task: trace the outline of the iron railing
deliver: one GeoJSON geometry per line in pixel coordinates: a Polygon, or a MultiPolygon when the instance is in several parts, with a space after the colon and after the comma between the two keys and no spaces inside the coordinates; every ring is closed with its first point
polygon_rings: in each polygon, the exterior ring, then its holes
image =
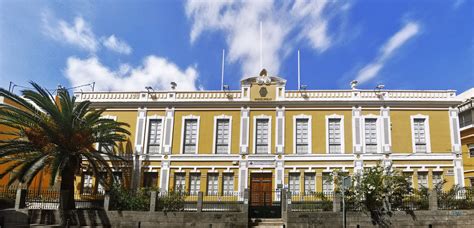
{"type": "Polygon", "coordinates": [[[474,209],[474,188],[465,188],[463,189],[453,189],[449,191],[437,191],[438,210],[451,210],[470,209],[474,209]]]}
{"type": "Polygon", "coordinates": [[[204,195],[203,198],[203,202],[202,211],[220,211],[225,212],[223,211],[234,212],[239,212],[243,210],[243,193],[241,192],[228,192],[224,194],[221,194],[223,193],[212,195],[204,195]]]}
{"type": "Polygon", "coordinates": [[[332,211],[333,207],[334,192],[322,192],[300,193],[290,192],[291,206],[291,210],[294,212],[303,212],[326,211],[332,211]]]}

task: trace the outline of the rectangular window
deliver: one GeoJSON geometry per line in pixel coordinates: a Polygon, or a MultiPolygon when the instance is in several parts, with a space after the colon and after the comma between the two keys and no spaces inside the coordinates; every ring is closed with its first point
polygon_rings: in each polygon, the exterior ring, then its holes
{"type": "Polygon", "coordinates": [[[143,181],[143,187],[157,187],[158,173],[156,172],[144,172],[143,181]]]}
{"type": "Polygon", "coordinates": [[[425,119],[417,118],[415,120],[414,118],[413,124],[415,147],[415,152],[427,152],[426,141],[426,134],[425,123],[425,119]]]}
{"type": "Polygon", "coordinates": [[[405,173],[403,174],[405,178],[408,183],[410,188],[413,188],[413,174],[411,173],[405,173]]]}
{"type": "Polygon", "coordinates": [[[418,173],[418,188],[421,189],[422,187],[427,188],[428,186],[428,176],[426,172],[421,172],[423,173],[418,173]]]}
{"type": "Polygon", "coordinates": [[[232,194],[234,191],[234,175],[232,174],[224,174],[223,177],[223,195],[232,195],[232,194]]]}
{"type": "Polygon", "coordinates": [[[185,190],[185,173],[177,173],[175,174],[174,187],[174,191],[179,192],[184,192],[185,190]]]}
{"type": "Polygon", "coordinates": [[[122,183],[123,178],[122,173],[123,172],[113,172],[114,183],[119,184],[117,185],[121,185],[122,183]]]}
{"type": "Polygon", "coordinates": [[[307,154],[309,150],[309,119],[296,119],[296,153],[299,154],[307,154]]]}
{"type": "Polygon", "coordinates": [[[337,154],[342,153],[341,140],[341,119],[329,119],[328,124],[328,131],[329,149],[329,153],[333,154],[337,154]]]}
{"type": "Polygon", "coordinates": [[[365,119],[365,140],[366,152],[369,153],[377,153],[377,143],[378,145],[377,138],[377,119],[365,119]]]}
{"type": "Polygon", "coordinates": [[[197,119],[187,119],[185,120],[184,139],[184,153],[187,154],[195,154],[196,152],[197,146],[197,132],[198,128],[197,123],[197,119]]]}
{"type": "Polygon", "coordinates": [[[289,189],[291,193],[291,194],[298,195],[300,191],[300,174],[298,173],[290,173],[289,178],[289,189]]]}
{"type": "Polygon", "coordinates": [[[323,174],[322,178],[323,180],[323,192],[324,194],[331,193],[334,191],[334,187],[332,178],[331,178],[330,174],[323,174]]]}
{"type": "Polygon", "coordinates": [[[229,148],[230,124],[230,119],[218,119],[217,121],[216,136],[216,141],[215,150],[217,154],[226,154],[229,152],[229,148]]]}
{"type": "Polygon", "coordinates": [[[194,173],[190,175],[190,181],[189,194],[192,195],[198,195],[198,193],[200,190],[200,179],[201,175],[199,174],[194,173]]]}
{"type": "Polygon", "coordinates": [[[93,179],[91,174],[89,173],[84,173],[83,175],[82,188],[82,192],[85,193],[91,193],[93,188],[93,179]]]}
{"type": "Polygon", "coordinates": [[[474,178],[470,178],[471,187],[473,187],[474,189],[474,178]]]}
{"type": "Polygon", "coordinates": [[[309,195],[314,193],[315,191],[315,174],[313,173],[306,173],[304,176],[304,191],[306,195],[309,195]]]}
{"type": "Polygon", "coordinates": [[[433,172],[433,178],[432,176],[433,180],[432,179],[433,183],[433,187],[441,187],[442,181],[443,181],[442,176],[442,172],[433,172]]]}
{"type": "Polygon", "coordinates": [[[148,153],[159,153],[160,145],[161,147],[162,125],[162,120],[160,119],[153,119],[149,121],[148,143],[148,153]]]}
{"type": "Polygon", "coordinates": [[[267,119],[257,119],[256,122],[256,153],[259,154],[266,154],[268,153],[269,143],[269,120],[267,119]]]}
{"type": "Polygon", "coordinates": [[[218,193],[218,174],[208,174],[207,187],[207,195],[217,195],[218,193]]]}
{"type": "Polygon", "coordinates": [[[468,144],[469,154],[472,159],[474,156],[474,144],[468,144]]]}
{"type": "Polygon", "coordinates": [[[96,179],[97,189],[97,190],[99,193],[103,193],[105,192],[105,188],[103,184],[101,183],[104,181],[106,181],[107,175],[108,174],[104,172],[100,172],[102,173],[99,173],[100,178],[96,179]],[[102,180],[99,180],[100,179],[102,180]]]}

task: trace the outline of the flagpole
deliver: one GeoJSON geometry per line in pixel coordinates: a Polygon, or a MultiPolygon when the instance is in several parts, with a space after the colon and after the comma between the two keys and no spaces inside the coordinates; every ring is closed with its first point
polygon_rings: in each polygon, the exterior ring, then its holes
{"type": "Polygon", "coordinates": [[[221,90],[224,90],[224,69],[225,53],[225,49],[223,49],[222,52],[222,59],[221,74],[221,90]]]}

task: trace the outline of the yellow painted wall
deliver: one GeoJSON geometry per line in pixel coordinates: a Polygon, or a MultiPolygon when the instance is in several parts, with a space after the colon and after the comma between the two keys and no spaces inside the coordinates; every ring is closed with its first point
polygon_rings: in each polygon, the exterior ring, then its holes
{"type": "Polygon", "coordinates": [[[130,131],[131,135],[130,134],[129,140],[121,145],[121,146],[127,154],[129,154],[133,153],[136,133],[137,111],[117,111],[113,110],[115,111],[107,111],[103,113],[104,117],[105,115],[116,116],[116,121],[128,123],[130,126],[125,128],[130,131]]]}
{"type": "Polygon", "coordinates": [[[344,133],[345,153],[352,153],[352,112],[349,110],[288,110],[285,114],[285,154],[293,154],[294,142],[294,116],[302,114],[311,116],[312,121],[311,125],[312,129],[312,154],[326,154],[326,133],[327,129],[326,122],[326,116],[335,114],[344,116],[344,133]]]}
{"type": "Polygon", "coordinates": [[[212,154],[213,150],[214,134],[214,117],[222,115],[232,116],[232,130],[231,153],[237,154],[239,153],[240,133],[240,111],[185,111],[175,110],[173,133],[172,154],[181,154],[182,132],[183,116],[191,115],[200,116],[199,137],[198,150],[200,154],[212,154]]]}
{"type": "Polygon", "coordinates": [[[263,111],[257,111],[259,110],[253,111],[251,109],[250,113],[250,117],[249,122],[250,120],[249,141],[249,151],[250,155],[255,153],[255,149],[254,145],[255,141],[255,134],[254,117],[261,115],[270,116],[271,118],[271,136],[270,141],[271,139],[270,151],[275,154],[275,143],[276,137],[275,139],[276,129],[276,112],[275,110],[263,111]]]}
{"type": "Polygon", "coordinates": [[[431,150],[433,153],[440,152],[451,152],[451,146],[450,129],[448,112],[443,110],[437,111],[413,110],[392,110],[390,114],[392,126],[392,151],[395,153],[410,153],[413,151],[412,142],[411,121],[410,116],[420,114],[429,116],[430,137],[431,145],[431,150]]]}

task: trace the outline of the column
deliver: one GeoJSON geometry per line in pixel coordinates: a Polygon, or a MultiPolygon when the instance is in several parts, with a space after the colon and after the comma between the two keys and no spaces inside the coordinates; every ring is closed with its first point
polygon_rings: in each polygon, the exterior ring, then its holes
{"type": "Polygon", "coordinates": [[[171,149],[172,145],[173,130],[174,118],[174,108],[166,108],[165,121],[164,126],[165,132],[164,130],[163,141],[163,149],[162,147],[163,154],[168,155],[172,153],[171,149]]]}
{"type": "Polygon", "coordinates": [[[361,113],[361,108],[357,106],[356,106],[352,108],[352,115],[353,143],[353,153],[356,154],[361,154],[362,152],[362,132],[361,113]]]}
{"type": "Polygon", "coordinates": [[[390,115],[390,111],[389,107],[381,107],[381,111],[380,114],[382,122],[381,124],[382,136],[382,153],[389,154],[391,153],[391,130],[390,115]]]}
{"type": "Polygon", "coordinates": [[[240,120],[241,125],[240,144],[240,154],[248,154],[249,134],[249,115],[250,109],[247,107],[242,107],[241,112],[241,122],[240,120]]]}
{"type": "Polygon", "coordinates": [[[239,192],[244,192],[248,185],[248,172],[247,161],[240,161],[239,168],[239,174],[238,178],[239,178],[238,184],[238,188],[239,192]]]}
{"type": "Polygon", "coordinates": [[[161,162],[160,177],[160,181],[159,185],[160,191],[165,192],[167,192],[169,188],[169,178],[170,174],[169,170],[170,162],[165,160],[161,162]]]}
{"type": "Polygon", "coordinates": [[[276,112],[276,135],[275,133],[276,138],[275,143],[276,141],[276,154],[284,154],[285,132],[285,108],[283,107],[277,107],[276,112]]]}
{"type": "Polygon", "coordinates": [[[140,184],[141,164],[141,157],[144,153],[144,142],[146,126],[146,114],[147,112],[146,107],[141,107],[138,109],[137,118],[137,126],[135,136],[136,134],[135,143],[135,153],[133,157],[132,174],[132,188],[134,189],[138,188],[140,184]]]}

